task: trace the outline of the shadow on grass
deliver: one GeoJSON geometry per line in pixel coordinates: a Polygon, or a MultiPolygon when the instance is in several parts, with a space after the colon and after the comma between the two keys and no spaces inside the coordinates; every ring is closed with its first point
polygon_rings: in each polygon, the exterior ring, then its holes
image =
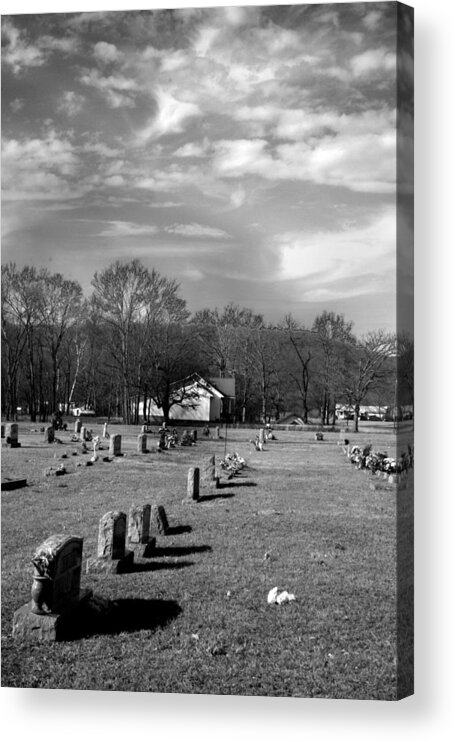
{"type": "MultiPolygon", "coordinates": [[[[165,570],[171,570],[184,569],[182,568],[193,566],[194,563],[190,561],[184,561],[176,563],[149,561],[145,562],[140,562],[134,563],[132,567],[122,574],[128,574],[142,572],[165,570]]],[[[161,553],[156,556],[167,556],[168,554],[161,553]]],[[[166,551],[165,549],[160,551],[166,551]]]]}
{"type": "Polygon", "coordinates": [[[97,635],[108,635],[145,630],[152,631],[159,627],[163,627],[175,619],[183,611],[176,601],[145,599],[123,599],[112,601],[94,597],[82,606],[61,626],[58,637],[59,641],[69,641],[97,635]]]}
{"type": "Polygon", "coordinates": [[[153,554],[153,556],[162,557],[170,557],[187,556],[191,554],[207,552],[212,551],[212,547],[208,545],[204,545],[200,546],[186,546],[178,547],[180,546],[164,547],[155,547],[153,554]]]}
{"type": "Polygon", "coordinates": [[[181,526],[169,527],[166,533],[166,537],[168,535],[177,535],[185,533],[189,533],[192,531],[192,527],[188,525],[182,526],[184,525],[181,526]]]}
{"type": "Polygon", "coordinates": [[[200,503],[206,502],[219,499],[226,499],[233,498],[235,494],[231,493],[225,493],[227,494],[214,495],[216,494],[206,495],[200,496],[197,502],[200,503]]]}
{"type": "Polygon", "coordinates": [[[219,489],[229,488],[242,487],[255,487],[258,485],[254,482],[248,481],[240,481],[236,479],[232,479],[224,482],[219,482],[219,489]]]}

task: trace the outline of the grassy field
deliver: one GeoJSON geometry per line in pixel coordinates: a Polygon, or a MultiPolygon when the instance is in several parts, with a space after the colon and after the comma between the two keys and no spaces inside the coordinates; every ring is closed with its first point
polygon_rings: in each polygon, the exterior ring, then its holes
{"type": "MultiPolygon", "coordinates": [[[[28,487],[2,493],[2,685],[24,687],[394,700],[397,694],[396,567],[397,498],[412,500],[412,486],[397,493],[396,488],[369,489],[370,474],[355,470],[337,446],[338,433],[325,433],[323,442],[315,442],[313,432],[279,432],[262,453],[250,449],[251,430],[228,430],[228,441],[203,440],[191,448],[178,448],[158,455],[153,436],[153,453],[136,454],[136,438],[140,428],[116,426],[126,456],[89,467],[77,467],[83,455],[65,458],[68,474],[62,477],[44,477],[45,468],[61,464],[61,453],[81,449],[70,441],[70,433],[57,433],[63,444],[44,444],[43,435],[24,423],[19,425],[20,449],[1,448],[3,476],[27,477],[28,487]],[[120,575],[82,574],[82,587],[91,588],[97,596],[116,601],[114,617],[109,624],[84,628],[85,636],[59,643],[23,646],[11,638],[12,612],[30,598],[31,558],[34,548],[52,533],[74,534],[84,538],[84,560],[96,554],[98,519],[111,508],[127,512],[132,503],[164,504],[172,533],[158,539],[154,558],[137,562],[132,572],[120,575]],[[185,505],[187,471],[212,452],[221,460],[225,451],[243,454],[249,466],[241,474],[212,492],[202,490],[202,500],[194,505],[185,505]],[[268,591],[275,586],[295,593],[296,601],[282,606],[267,604],[268,591]]],[[[384,423],[359,432],[354,441],[395,454],[394,431],[384,423]]],[[[88,422],[95,434],[101,432],[99,424],[88,422]]]]}

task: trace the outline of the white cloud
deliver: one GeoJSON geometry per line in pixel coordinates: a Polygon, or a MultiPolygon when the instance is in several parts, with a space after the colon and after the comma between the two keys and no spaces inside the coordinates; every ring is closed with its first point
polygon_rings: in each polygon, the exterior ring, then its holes
{"type": "Polygon", "coordinates": [[[136,106],[134,95],[138,90],[138,84],[134,79],[119,75],[102,76],[97,69],[91,69],[81,75],[81,82],[86,85],[94,88],[102,95],[109,107],[114,108],[122,108],[120,107],[133,108],[136,106]]]}
{"type": "Polygon", "coordinates": [[[171,234],[174,234],[186,237],[193,237],[208,238],[223,239],[231,237],[223,230],[195,223],[189,224],[176,224],[166,227],[166,231],[171,234]]]}
{"type": "Polygon", "coordinates": [[[363,22],[369,30],[374,30],[378,25],[382,17],[380,11],[373,10],[364,15],[363,22]]]}
{"type": "Polygon", "coordinates": [[[153,235],[158,232],[158,228],[154,225],[143,225],[131,222],[123,221],[108,221],[108,225],[105,229],[98,233],[98,236],[103,237],[121,238],[148,235],[153,235]]]}
{"type": "Polygon", "coordinates": [[[19,74],[24,68],[41,66],[46,62],[46,56],[41,48],[35,45],[27,43],[26,35],[15,27],[11,22],[7,20],[2,25],[2,34],[6,43],[2,54],[3,62],[9,66],[15,74],[19,74]]]}
{"type": "Polygon", "coordinates": [[[281,269],[276,278],[284,281],[300,279],[305,292],[304,298],[319,300],[333,298],[338,290],[342,296],[361,293],[366,294],[373,290],[391,291],[395,289],[396,273],[396,214],[393,206],[384,210],[365,224],[346,224],[340,231],[290,232],[275,236],[274,241],[281,253],[281,269]]]}
{"type": "Polygon", "coordinates": [[[119,60],[124,56],[117,48],[114,44],[109,43],[102,41],[99,42],[94,45],[94,55],[96,59],[102,63],[108,64],[119,60]]]}
{"type": "Polygon", "coordinates": [[[207,138],[201,143],[189,142],[176,150],[174,153],[174,157],[201,157],[205,156],[209,147],[209,142],[207,138]]]}
{"type": "Polygon", "coordinates": [[[73,91],[65,91],[62,96],[57,106],[58,110],[63,112],[70,117],[77,115],[82,109],[85,102],[85,97],[73,91]]]}
{"type": "Polygon", "coordinates": [[[24,104],[24,99],[16,98],[10,103],[10,107],[14,114],[15,113],[16,113],[23,108],[24,104]]]}
{"type": "Polygon", "coordinates": [[[59,200],[73,197],[80,194],[80,188],[75,184],[74,180],[79,164],[79,160],[70,141],[64,138],[59,138],[55,132],[51,131],[45,138],[40,139],[36,138],[19,140],[13,139],[2,141],[2,177],[3,199],[55,199],[59,200]]]}
{"type": "Polygon", "coordinates": [[[138,137],[139,141],[144,142],[169,134],[179,133],[183,132],[188,119],[200,116],[201,114],[200,108],[196,104],[178,100],[163,88],[157,88],[155,92],[155,98],[157,109],[156,113],[150,123],[139,133],[138,137]]]}
{"type": "Polygon", "coordinates": [[[351,58],[350,63],[350,67],[355,76],[359,77],[372,75],[379,76],[387,72],[393,72],[396,68],[396,54],[383,48],[372,50],[368,50],[351,58]]]}

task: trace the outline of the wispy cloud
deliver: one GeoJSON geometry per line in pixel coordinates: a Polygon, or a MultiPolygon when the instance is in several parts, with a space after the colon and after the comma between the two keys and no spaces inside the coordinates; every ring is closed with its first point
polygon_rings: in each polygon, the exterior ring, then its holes
{"type": "Polygon", "coordinates": [[[169,233],[186,237],[194,237],[220,239],[229,239],[230,235],[221,229],[195,223],[188,224],[174,224],[165,228],[165,231],[169,233]]]}
{"type": "Polygon", "coordinates": [[[144,225],[123,221],[109,221],[106,228],[99,232],[97,236],[104,237],[118,238],[133,237],[147,235],[154,235],[160,230],[154,225],[144,225]]]}

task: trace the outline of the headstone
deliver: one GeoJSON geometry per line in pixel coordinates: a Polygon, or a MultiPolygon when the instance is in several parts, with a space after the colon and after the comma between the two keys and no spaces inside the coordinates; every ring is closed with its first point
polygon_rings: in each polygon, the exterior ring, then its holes
{"type": "Polygon", "coordinates": [[[216,426],[215,429],[215,439],[217,439],[218,440],[220,436],[220,430],[219,426],[216,426]]]}
{"type": "Polygon", "coordinates": [[[86,441],[88,438],[87,434],[87,430],[86,426],[82,426],[80,430],[80,437],[82,441],[86,441]]]}
{"type": "Polygon", "coordinates": [[[58,639],[63,626],[82,601],[90,597],[92,591],[80,591],[83,539],[75,536],[55,534],[42,543],[31,560],[34,567],[34,573],[31,592],[32,601],[23,606],[13,614],[13,636],[23,642],[46,641],[54,641],[58,639]]]}
{"type": "Polygon", "coordinates": [[[55,431],[53,425],[49,425],[45,427],[44,434],[44,442],[49,444],[54,442],[55,438],[55,431]]]}
{"type": "Polygon", "coordinates": [[[112,456],[121,456],[121,443],[122,437],[119,433],[114,435],[111,435],[110,439],[109,454],[112,456]]]}
{"type": "Polygon", "coordinates": [[[141,434],[146,434],[147,432],[147,425],[145,424],[141,426],[141,434]]]}
{"type": "Polygon", "coordinates": [[[83,422],[79,419],[78,418],[75,422],[74,430],[75,434],[79,435],[81,431],[82,423],[83,422]]]}
{"type": "Polygon", "coordinates": [[[215,461],[215,455],[212,454],[206,457],[203,462],[201,467],[200,474],[200,482],[201,486],[206,486],[212,488],[218,488],[220,479],[216,472],[215,461]]]}
{"type": "Polygon", "coordinates": [[[18,423],[8,423],[5,428],[5,432],[6,444],[12,448],[16,448],[21,446],[18,440],[18,423]]]}
{"type": "Polygon", "coordinates": [[[197,441],[197,429],[193,429],[192,431],[192,435],[194,443],[198,442],[197,441]]]}
{"type": "Polygon", "coordinates": [[[215,479],[215,455],[206,456],[203,462],[201,469],[201,484],[204,486],[210,486],[215,479]]]}
{"type": "Polygon", "coordinates": [[[150,504],[142,505],[138,506],[133,504],[130,508],[128,518],[128,548],[133,550],[135,555],[141,557],[147,557],[152,556],[156,543],[156,538],[150,536],[150,526],[151,508],[150,504]]]}
{"type": "Polygon", "coordinates": [[[261,428],[259,431],[259,443],[265,444],[265,432],[264,428],[261,428]]]}
{"type": "Polygon", "coordinates": [[[1,424],[1,438],[4,438],[5,436],[5,425],[3,424],[1,424]]]}
{"type": "Polygon", "coordinates": [[[134,553],[125,550],[126,538],[126,514],[119,511],[109,511],[99,520],[97,557],[93,558],[87,560],[87,572],[100,572],[119,573],[126,570],[132,563],[134,559],[134,553]]]}
{"type": "Polygon", "coordinates": [[[102,435],[105,439],[109,437],[109,435],[107,429],[107,422],[105,422],[103,426],[103,431],[102,435]]]}
{"type": "Polygon", "coordinates": [[[167,535],[169,529],[169,525],[166,513],[164,508],[161,504],[153,508],[151,515],[151,528],[156,532],[161,535],[167,535]]]}
{"type": "Polygon", "coordinates": [[[150,526],[151,506],[148,504],[139,506],[134,504],[130,507],[128,519],[128,541],[131,543],[144,544],[148,543],[150,526]]]}
{"type": "Polygon", "coordinates": [[[197,502],[199,498],[200,482],[200,470],[197,466],[188,470],[187,487],[187,500],[191,502],[197,502]]]}
{"type": "Polygon", "coordinates": [[[147,453],[147,435],[142,433],[138,435],[137,442],[137,452],[140,453],[147,453]]]}

